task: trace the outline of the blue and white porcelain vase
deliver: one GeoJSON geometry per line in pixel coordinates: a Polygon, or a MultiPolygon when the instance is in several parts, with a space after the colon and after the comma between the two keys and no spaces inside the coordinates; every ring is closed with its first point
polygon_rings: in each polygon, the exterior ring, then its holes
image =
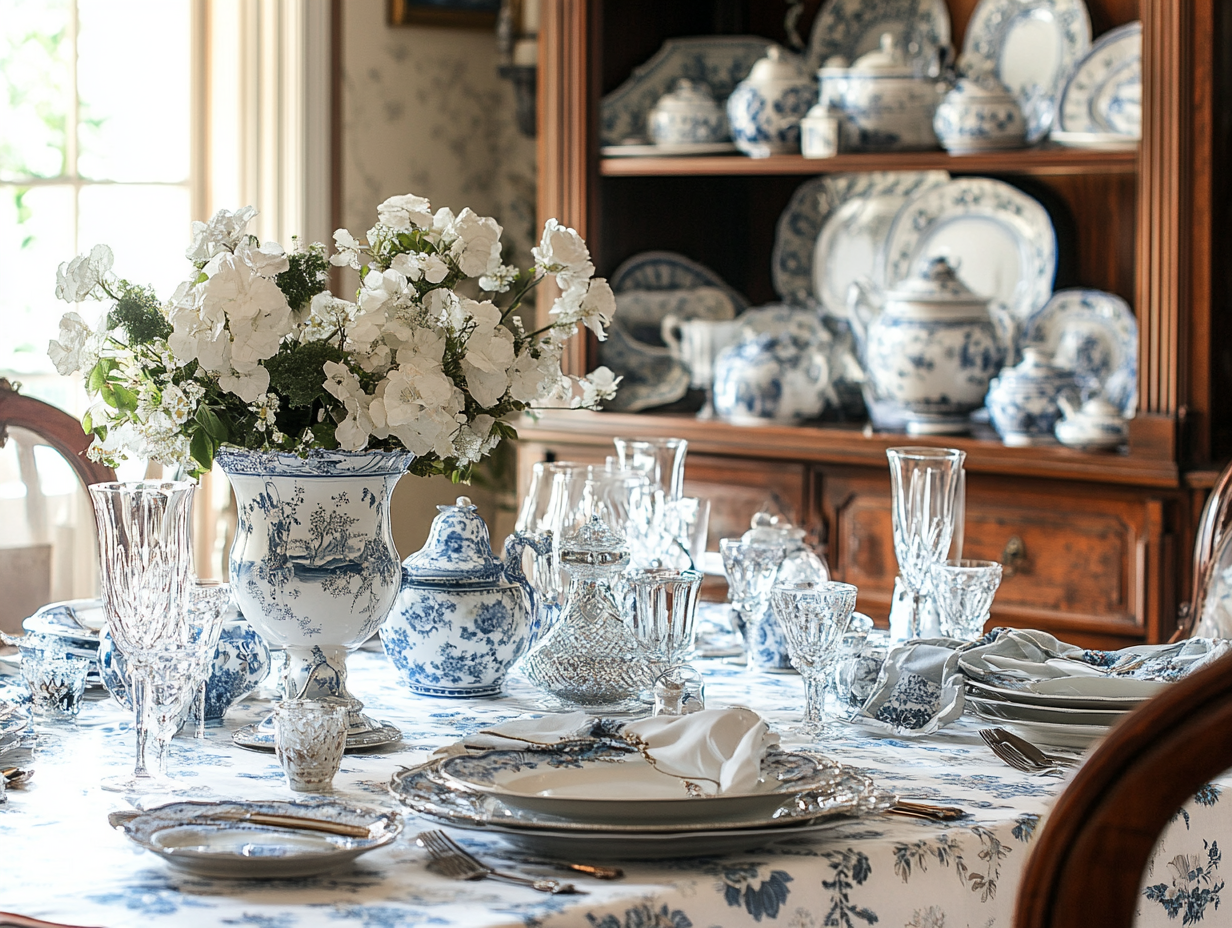
{"type": "MultiPolygon", "coordinates": [[[[400,740],[400,733],[389,724],[375,722],[362,713],[362,703],[346,689],[346,654],[372,636],[386,619],[400,589],[401,575],[389,519],[389,504],[394,487],[415,457],[409,452],[314,451],[304,458],[288,453],[264,453],[224,447],[216,456],[238,499],[238,526],[229,561],[231,587],[242,613],[271,647],[285,649],[288,656],[283,689],[289,695],[344,704],[348,709],[348,748],[368,747],[400,740]]],[[[261,726],[263,736],[273,734],[268,718],[261,726]]]]}
{"type": "Polygon", "coordinates": [[[469,498],[460,496],[454,505],[439,506],[424,548],[403,561],[401,589],[381,635],[384,649],[412,692],[424,695],[461,698],[499,695],[506,673],[534,642],[534,592],[522,572],[522,552],[528,546],[545,557],[551,553],[551,536],[512,535],[505,541],[503,562],[493,554],[488,528],[469,498]]]}
{"type": "Polygon", "coordinates": [[[767,157],[773,154],[800,153],[800,124],[818,98],[816,87],[805,71],[799,58],[773,45],[765,57],[755,64],[747,77],[736,86],[727,102],[727,117],[732,140],[741,151],[752,157],[767,157]]]}
{"type": "Polygon", "coordinates": [[[1028,347],[1023,349],[1023,360],[1016,367],[1004,369],[993,382],[987,396],[987,404],[992,424],[1007,446],[1018,447],[1055,444],[1054,430],[1062,414],[1060,400],[1063,395],[1073,402],[1078,401],[1080,390],[1076,377],[1071,371],[1052,365],[1052,355],[1040,348],[1028,347]]]}

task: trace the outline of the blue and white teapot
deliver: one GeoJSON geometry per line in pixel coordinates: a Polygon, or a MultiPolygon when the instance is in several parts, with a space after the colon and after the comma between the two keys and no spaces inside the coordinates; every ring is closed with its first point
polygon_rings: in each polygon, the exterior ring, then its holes
{"type": "Polygon", "coordinates": [[[424,695],[458,698],[499,695],[507,671],[525,653],[538,634],[532,623],[534,594],[522,571],[522,551],[528,546],[541,555],[550,555],[551,537],[516,534],[506,539],[503,562],[492,551],[488,527],[468,497],[458,497],[454,505],[440,505],[424,547],[403,562],[401,591],[381,631],[383,647],[412,692],[424,695]]]}

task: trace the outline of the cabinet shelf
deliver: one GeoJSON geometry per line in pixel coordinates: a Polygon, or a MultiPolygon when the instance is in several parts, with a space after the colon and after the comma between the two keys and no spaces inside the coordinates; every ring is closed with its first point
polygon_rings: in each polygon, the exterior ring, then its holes
{"type": "Polygon", "coordinates": [[[943,151],[850,153],[827,159],[807,159],[800,155],[777,155],[762,159],[733,155],[686,157],[607,157],[599,160],[599,174],[609,177],[651,176],[800,176],[839,172],[944,169],[956,174],[979,173],[1028,175],[1079,175],[1134,174],[1138,169],[1138,151],[1097,151],[1050,146],[1032,149],[988,152],[966,155],[951,155],[943,151]]]}

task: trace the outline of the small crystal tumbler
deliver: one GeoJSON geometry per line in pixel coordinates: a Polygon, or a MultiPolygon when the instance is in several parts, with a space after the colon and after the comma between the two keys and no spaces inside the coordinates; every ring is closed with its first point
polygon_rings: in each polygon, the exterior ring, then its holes
{"type": "Polygon", "coordinates": [[[682,664],[663,673],[656,680],[654,686],[654,703],[653,716],[677,716],[691,714],[705,709],[705,695],[704,682],[700,673],[689,664],[682,664]]]}
{"type": "Polygon", "coordinates": [[[88,660],[81,659],[39,651],[28,651],[23,654],[21,665],[22,673],[31,692],[34,713],[50,719],[70,719],[77,717],[84,699],[85,681],[90,665],[88,660]]]}
{"type": "Polygon", "coordinates": [[[328,792],[339,769],[346,744],[347,728],[347,711],[344,705],[310,700],[285,700],[277,705],[274,712],[275,740],[276,752],[291,789],[298,792],[328,792]]]}
{"type": "Polygon", "coordinates": [[[941,632],[948,637],[972,642],[982,637],[984,625],[988,618],[991,605],[1002,578],[1002,566],[998,561],[964,560],[946,560],[933,571],[932,580],[933,593],[938,608],[941,632]]]}

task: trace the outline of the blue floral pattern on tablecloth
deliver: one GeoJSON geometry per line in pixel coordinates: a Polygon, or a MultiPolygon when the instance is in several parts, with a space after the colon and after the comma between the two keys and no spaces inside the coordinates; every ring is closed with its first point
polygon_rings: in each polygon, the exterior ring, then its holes
{"type": "MultiPolygon", "coordinates": [[[[21,759],[37,770],[30,789],[10,792],[0,811],[0,841],[7,869],[1,907],[43,919],[116,928],[187,928],[222,925],[255,928],[390,928],[403,925],[628,928],[725,926],[958,928],[1009,925],[1021,870],[1062,780],[1021,774],[999,763],[980,741],[974,721],[965,718],[926,738],[887,737],[851,726],[840,740],[816,746],[906,797],[964,806],[972,815],[950,825],[884,817],[851,822],[817,837],[726,857],[625,863],[626,879],[612,883],[574,879],[589,895],[552,897],[496,882],[452,882],[431,871],[413,837],[431,823],[411,817],[397,843],[361,857],[351,868],[313,879],[254,882],[210,880],[174,871],[108,826],[106,813],[129,806],[126,797],[100,790],[98,780],[132,768],[130,717],[107,699],[88,702],[76,726],[42,728],[32,754],[21,759]]],[[[516,674],[501,699],[449,700],[410,696],[383,654],[361,651],[350,658],[351,687],[373,713],[402,727],[404,743],[385,753],[345,756],[336,785],[341,799],[397,809],[386,788],[392,772],[423,760],[436,748],[501,721],[540,710],[539,696],[516,674]]],[[[1218,925],[1225,884],[1221,850],[1232,838],[1232,808],[1217,783],[1205,787],[1173,818],[1144,876],[1137,915],[1141,926],[1218,925]]],[[[189,798],[291,798],[274,756],[233,747],[230,733],[268,712],[272,691],[263,688],[231,710],[223,726],[210,728],[205,742],[176,738],[169,768],[185,781],[189,798]]],[[[790,732],[804,702],[800,678],[793,675],[757,674],[719,660],[700,661],[709,705],[748,704],[774,722],[788,745],[798,743],[790,732]]],[[[517,854],[496,837],[467,831],[453,834],[479,856],[545,876],[559,873],[516,863],[517,854]]],[[[13,681],[0,676],[0,697],[13,681]]]]}

